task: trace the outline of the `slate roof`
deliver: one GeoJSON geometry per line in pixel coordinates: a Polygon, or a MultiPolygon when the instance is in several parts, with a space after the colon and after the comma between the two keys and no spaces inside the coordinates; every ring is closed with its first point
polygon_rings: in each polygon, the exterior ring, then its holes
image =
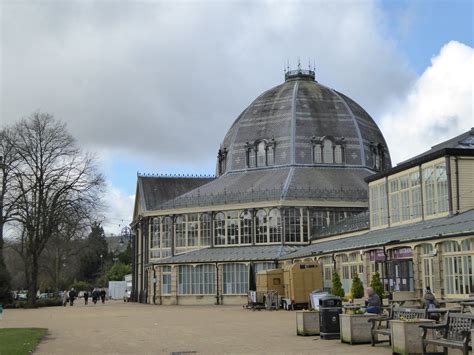
{"type": "Polygon", "coordinates": [[[280,257],[289,253],[293,252],[299,248],[297,246],[281,245],[263,245],[260,246],[221,247],[206,248],[193,251],[153,262],[153,264],[169,264],[192,263],[219,262],[244,261],[275,261],[280,257]]]}
{"type": "Polygon", "coordinates": [[[367,201],[367,185],[363,179],[372,173],[367,169],[363,168],[342,167],[277,167],[230,173],[222,176],[161,205],[156,208],[175,208],[217,205],[233,203],[281,200],[322,200],[367,201]]]}
{"type": "Polygon", "coordinates": [[[330,236],[359,231],[369,229],[369,224],[370,216],[369,211],[365,211],[358,214],[351,216],[331,225],[327,226],[323,226],[318,229],[314,232],[314,239],[319,239],[330,236]]]}
{"type": "Polygon", "coordinates": [[[433,153],[447,148],[460,149],[469,149],[474,150],[474,128],[471,128],[470,130],[450,139],[440,143],[431,147],[431,149],[400,163],[396,165],[404,164],[410,161],[418,159],[424,156],[427,156],[433,153]]]}
{"type": "Polygon", "coordinates": [[[470,130],[460,135],[438,144],[434,146],[429,150],[425,152],[400,163],[396,166],[390,169],[371,175],[366,178],[366,182],[371,182],[379,179],[383,177],[391,175],[418,165],[445,156],[474,156],[474,128],[471,128],[470,130]]]}
{"type": "Polygon", "coordinates": [[[362,249],[373,247],[380,247],[387,244],[402,244],[406,242],[410,242],[438,238],[445,236],[469,233],[474,235],[474,209],[470,211],[447,217],[424,221],[407,225],[387,228],[378,230],[370,231],[366,233],[336,240],[322,241],[299,249],[295,252],[284,256],[279,259],[290,259],[313,256],[319,254],[362,249]]]}
{"type": "Polygon", "coordinates": [[[210,177],[184,177],[150,176],[138,176],[138,193],[140,197],[141,206],[142,210],[154,210],[164,203],[177,197],[187,192],[214,180],[216,178],[210,177]]]}
{"type": "Polygon", "coordinates": [[[224,138],[222,147],[228,150],[227,171],[233,171],[246,169],[246,145],[261,139],[274,139],[276,143],[275,156],[275,165],[313,164],[311,148],[311,137],[332,136],[336,138],[344,137],[346,144],[346,164],[371,168],[374,166],[370,147],[371,143],[380,144],[385,147],[385,169],[391,166],[388,148],[384,138],[376,123],[364,109],[354,101],[345,95],[319,83],[312,77],[304,75],[296,75],[288,79],[283,83],[265,92],[258,97],[243,111],[232,125],[224,138]]]}

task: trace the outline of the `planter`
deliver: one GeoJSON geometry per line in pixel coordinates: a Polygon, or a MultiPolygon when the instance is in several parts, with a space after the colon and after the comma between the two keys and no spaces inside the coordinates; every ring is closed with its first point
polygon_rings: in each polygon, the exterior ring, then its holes
{"type": "MultiPolygon", "coordinates": [[[[413,354],[422,354],[422,345],[421,340],[422,330],[419,326],[423,324],[432,324],[436,321],[426,319],[406,320],[392,320],[390,321],[392,333],[392,352],[395,354],[402,354],[406,355],[413,354]]],[[[433,335],[430,330],[426,337],[432,337],[433,335]]]]}
{"type": "Polygon", "coordinates": [[[341,342],[345,343],[354,344],[364,344],[371,343],[371,324],[368,320],[377,316],[373,314],[363,314],[359,315],[349,314],[340,314],[340,324],[341,342]]]}
{"type": "Polygon", "coordinates": [[[296,311],[296,321],[297,335],[302,336],[310,336],[319,335],[320,331],[319,311],[296,311]]]}

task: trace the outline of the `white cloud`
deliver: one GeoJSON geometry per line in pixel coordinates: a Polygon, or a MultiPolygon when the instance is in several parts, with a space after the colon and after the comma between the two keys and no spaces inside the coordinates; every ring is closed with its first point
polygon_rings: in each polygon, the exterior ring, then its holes
{"type": "Polygon", "coordinates": [[[378,2],[294,2],[290,1],[264,2],[184,2],[76,1],[52,2],[23,1],[1,3],[2,34],[0,44],[1,71],[0,86],[0,113],[4,123],[10,123],[37,110],[47,111],[66,121],[74,135],[83,144],[113,151],[126,150],[130,154],[151,157],[158,167],[173,161],[192,168],[208,163],[209,156],[213,158],[225,133],[239,113],[260,93],[283,81],[283,63],[288,58],[295,64],[298,55],[306,68],[308,56],[316,59],[318,80],[354,98],[375,117],[389,100],[407,88],[412,76],[401,53],[385,27],[384,15],[378,2]]]}
{"type": "Polygon", "coordinates": [[[394,104],[381,116],[380,125],[388,144],[391,154],[393,163],[397,163],[429,149],[434,145],[470,129],[474,124],[473,108],[474,102],[473,82],[474,74],[474,49],[457,41],[452,41],[443,46],[439,54],[432,59],[431,64],[415,82],[403,99],[394,104]]]}
{"type": "Polygon", "coordinates": [[[109,182],[108,182],[104,200],[106,201],[107,205],[103,220],[104,220],[103,225],[104,229],[107,234],[111,234],[119,235],[122,227],[128,225],[131,221],[133,212],[134,200],[135,196],[126,194],[120,189],[114,186],[109,182]]]}

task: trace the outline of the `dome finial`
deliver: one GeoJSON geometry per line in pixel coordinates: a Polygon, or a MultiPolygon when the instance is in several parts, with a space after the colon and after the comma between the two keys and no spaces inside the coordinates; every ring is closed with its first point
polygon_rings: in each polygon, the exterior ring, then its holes
{"type": "Polygon", "coordinates": [[[303,69],[302,70],[300,57],[297,57],[297,69],[295,70],[291,70],[290,67],[289,62],[287,59],[287,64],[285,72],[285,81],[298,79],[309,80],[315,80],[315,73],[314,68],[315,67],[311,68],[311,59],[309,59],[308,64],[308,69],[303,69]]]}

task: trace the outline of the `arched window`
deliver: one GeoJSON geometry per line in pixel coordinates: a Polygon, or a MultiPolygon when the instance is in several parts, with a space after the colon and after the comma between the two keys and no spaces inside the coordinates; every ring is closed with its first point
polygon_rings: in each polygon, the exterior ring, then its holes
{"type": "Polygon", "coordinates": [[[334,151],[335,161],[336,164],[343,164],[343,149],[341,145],[335,145],[334,151]]]}
{"type": "Polygon", "coordinates": [[[323,142],[323,162],[326,163],[334,163],[334,157],[333,142],[329,139],[325,139],[323,142]]]}
{"type": "Polygon", "coordinates": [[[300,212],[299,208],[289,208],[284,210],[284,222],[285,242],[301,242],[301,223],[300,212]]]}
{"type": "Polygon", "coordinates": [[[269,145],[267,148],[267,165],[269,166],[274,165],[274,147],[273,145],[269,145]]]}
{"type": "Polygon", "coordinates": [[[256,215],[256,243],[267,243],[267,216],[265,210],[258,210],[257,214],[256,215]]]}
{"type": "Polygon", "coordinates": [[[227,217],[226,223],[227,231],[227,240],[228,244],[238,244],[239,242],[238,237],[239,239],[239,216],[237,211],[230,211],[226,213],[227,217]]]}
{"type": "Polygon", "coordinates": [[[281,217],[280,210],[275,208],[269,212],[268,225],[269,231],[270,243],[281,242],[281,217]]]}
{"type": "Polygon", "coordinates": [[[322,155],[322,149],[321,144],[317,143],[313,145],[313,151],[314,163],[318,164],[323,162],[322,155]]]}
{"type": "Polygon", "coordinates": [[[172,217],[168,216],[163,219],[163,233],[161,243],[161,247],[162,251],[161,253],[162,257],[166,257],[171,255],[172,237],[173,222],[172,217]]]}
{"type": "Polygon", "coordinates": [[[266,154],[265,143],[266,142],[262,141],[258,143],[257,148],[257,167],[266,166],[266,154]]]}
{"type": "Polygon", "coordinates": [[[219,149],[218,154],[218,174],[220,175],[224,174],[227,168],[227,152],[228,154],[227,148],[222,148],[224,149],[219,149]]]}
{"type": "Polygon", "coordinates": [[[241,244],[250,244],[252,241],[252,213],[248,211],[243,211],[240,216],[241,230],[241,244]]]}
{"type": "Polygon", "coordinates": [[[474,292],[474,251],[472,248],[473,239],[468,239],[458,243],[455,241],[446,241],[442,243],[443,247],[443,251],[442,255],[444,268],[444,286],[446,294],[450,297],[458,297],[461,295],[468,295],[474,292]]]}
{"type": "Polygon", "coordinates": [[[384,164],[384,152],[385,150],[382,144],[378,143],[379,144],[371,143],[372,161],[373,168],[380,171],[383,170],[384,164]]]}
{"type": "Polygon", "coordinates": [[[200,222],[200,245],[203,246],[207,246],[211,245],[211,236],[212,220],[210,215],[206,213],[205,213],[201,215],[200,222]]]}
{"type": "Polygon", "coordinates": [[[175,244],[177,248],[184,247],[186,246],[185,222],[185,217],[183,216],[178,216],[177,218],[176,216],[175,231],[175,244]]]}
{"type": "Polygon", "coordinates": [[[214,231],[215,245],[225,245],[226,240],[225,235],[225,217],[224,213],[220,212],[215,215],[214,220],[214,231]]]}
{"type": "Polygon", "coordinates": [[[188,247],[197,246],[199,241],[198,240],[199,225],[198,222],[198,214],[190,214],[188,215],[187,216],[187,226],[186,230],[187,236],[187,245],[188,247]]]}
{"type": "Polygon", "coordinates": [[[256,166],[255,156],[255,152],[254,148],[248,148],[247,151],[247,166],[250,168],[252,168],[256,166]]]}
{"type": "Polygon", "coordinates": [[[159,248],[160,246],[160,218],[156,217],[154,219],[153,217],[152,228],[152,233],[151,248],[159,248]]]}

